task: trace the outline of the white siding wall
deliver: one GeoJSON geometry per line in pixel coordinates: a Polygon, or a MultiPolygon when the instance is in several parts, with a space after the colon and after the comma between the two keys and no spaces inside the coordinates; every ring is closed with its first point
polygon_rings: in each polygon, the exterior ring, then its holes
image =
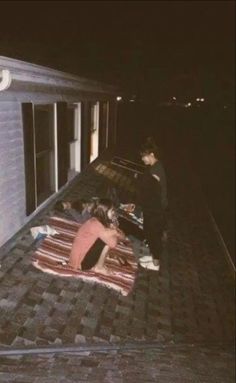
{"type": "MultiPolygon", "coordinates": [[[[111,86],[50,69],[20,61],[0,56],[0,71],[7,68],[11,72],[12,83],[9,89],[0,92],[0,212],[1,216],[0,221],[0,247],[22,228],[37,212],[37,210],[28,217],[26,216],[25,197],[24,149],[21,104],[25,102],[54,104],[53,103],[61,101],[70,102],[88,101],[107,100],[114,95],[115,88],[111,86]]],[[[46,204],[55,196],[52,196],[44,203],[46,204]]],[[[59,191],[63,191],[64,185],[59,191]]],[[[39,209],[43,208],[43,204],[39,209]]]]}
{"type": "Polygon", "coordinates": [[[21,110],[21,104],[17,102],[0,102],[0,212],[1,216],[0,223],[0,246],[4,243],[22,227],[26,220],[25,211],[25,188],[24,165],[24,159],[23,136],[21,110]]]}

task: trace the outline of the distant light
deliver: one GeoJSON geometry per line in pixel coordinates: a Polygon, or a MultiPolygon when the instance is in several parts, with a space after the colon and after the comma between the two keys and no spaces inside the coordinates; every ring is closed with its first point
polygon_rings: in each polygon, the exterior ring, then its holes
{"type": "Polygon", "coordinates": [[[200,101],[200,98],[197,98],[196,101],[200,101]]]}
{"type": "Polygon", "coordinates": [[[131,102],[135,102],[135,100],[133,99],[128,100],[131,102]]]}
{"type": "Polygon", "coordinates": [[[116,99],[117,101],[121,101],[122,99],[122,97],[121,96],[117,96],[116,99]]]}
{"type": "Polygon", "coordinates": [[[176,97],[172,97],[173,100],[176,100],[176,97]]]}
{"type": "Polygon", "coordinates": [[[203,102],[205,101],[204,98],[201,98],[200,101],[203,102]]]}
{"type": "Polygon", "coordinates": [[[192,103],[191,105],[191,102],[190,102],[186,104],[185,105],[186,108],[191,107],[192,103]]]}

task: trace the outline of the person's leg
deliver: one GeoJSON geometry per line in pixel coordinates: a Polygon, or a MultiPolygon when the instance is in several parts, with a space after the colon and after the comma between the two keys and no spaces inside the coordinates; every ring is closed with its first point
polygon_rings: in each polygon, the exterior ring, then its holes
{"type": "Polygon", "coordinates": [[[102,240],[98,239],[97,239],[95,243],[93,245],[89,250],[81,264],[81,269],[84,270],[93,270],[93,271],[105,274],[109,274],[108,270],[104,267],[104,264],[105,258],[108,252],[109,248],[102,240]]]}
{"type": "Polygon", "coordinates": [[[95,266],[93,267],[93,271],[104,274],[110,274],[106,267],[104,267],[105,258],[106,258],[109,249],[110,248],[106,245],[103,249],[101,254],[100,255],[99,259],[95,266]]]}
{"type": "Polygon", "coordinates": [[[150,248],[151,233],[152,229],[152,221],[151,216],[150,214],[144,213],[144,217],[143,224],[144,235],[145,241],[150,248]]]}
{"type": "Polygon", "coordinates": [[[81,263],[81,269],[84,270],[89,270],[93,268],[97,263],[103,250],[106,245],[102,240],[98,239],[94,243],[89,250],[81,263]]]}
{"type": "Polygon", "coordinates": [[[160,256],[162,252],[163,248],[162,243],[162,235],[163,231],[158,228],[157,227],[155,231],[154,229],[150,234],[150,250],[153,256],[153,262],[155,266],[158,266],[160,263],[160,256]]]}
{"type": "Polygon", "coordinates": [[[167,212],[165,208],[163,211],[163,226],[162,241],[165,242],[168,240],[168,231],[167,216],[167,212]]]}
{"type": "Polygon", "coordinates": [[[155,266],[159,266],[159,261],[163,248],[162,243],[163,225],[163,221],[161,215],[145,214],[144,217],[144,224],[145,236],[148,242],[149,248],[153,258],[153,262],[155,266]]]}

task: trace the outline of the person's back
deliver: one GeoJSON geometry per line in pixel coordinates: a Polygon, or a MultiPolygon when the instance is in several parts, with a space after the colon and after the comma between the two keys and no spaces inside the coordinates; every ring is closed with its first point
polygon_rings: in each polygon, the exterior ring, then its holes
{"type": "Polygon", "coordinates": [[[72,268],[86,270],[92,269],[99,272],[106,273],[104,266],[105,257],[109,249],[115,247],[119,239],[124,239],[124,234],[115,228],[111,229],[110,226],[113,216],[115,213],[111,200],[105,199],[99,201],[92,213],[93,217],[86,221],[79,229],[74,240],[69,260],[69,263],[72,268]]]}
{"type": "MultiPolygon", "coordinates": [[[[88,251],[98,238],[103,238],[105,231],[105,227],[99,222],[97,218],[93,217],[88,220],[80,227],[73,243],[72,248],[69,264],[73,267],[76,268],[80,265],[88,251]]],[[[110,247],[115,247],[117,242],[114,238],[109,238],[108,242],[110,247]]]]}

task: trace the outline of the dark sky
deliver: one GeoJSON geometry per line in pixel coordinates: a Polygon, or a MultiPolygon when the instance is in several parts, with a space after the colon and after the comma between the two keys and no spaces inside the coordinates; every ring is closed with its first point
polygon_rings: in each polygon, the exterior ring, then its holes
{"type": "Polygon", "coordinates": [[[29,61],[73,73],[127,86],[135,92],[154,92],[157,87],[163,94],[174,90],[184,93],[205,92],[211,88],[213,93],[218,89],[232,89],[234,73],[235,39],[235,1],[193,1],[42,1],[1,1],[0,48],[0,54],[29,61]]]}

